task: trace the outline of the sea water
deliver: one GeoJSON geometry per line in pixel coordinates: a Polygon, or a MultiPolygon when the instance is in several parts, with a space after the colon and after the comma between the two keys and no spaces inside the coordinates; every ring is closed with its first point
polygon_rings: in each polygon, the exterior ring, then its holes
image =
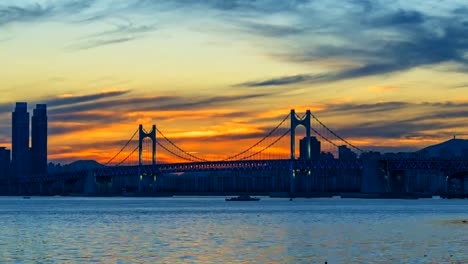
{"type": "Polygon", "coordinates": [[[32,197],[28,200],[21,197],[1,197],[0,202],[0,263],[326,263],[468,263],[468,200],[423,199],[409,200],[315,198],[311,199],[286,199],[262,197],[261,201],[239,202],[226,202],[223,197],[113,198],[55,197],[32,197]]]}

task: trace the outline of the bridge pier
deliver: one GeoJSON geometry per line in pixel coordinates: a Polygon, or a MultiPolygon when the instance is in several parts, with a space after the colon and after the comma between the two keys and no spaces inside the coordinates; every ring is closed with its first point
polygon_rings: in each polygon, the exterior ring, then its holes
{"type": "Polygon", "coordinates": [[[84,193],[87,195],[92,195],[96,194],[96,187],[95,176],[93,171],[88,171],[85,179],[84,186],[84,193]]]}
{"type": "Polygon", "coordinates": [[[62,181],[60,184],[61,194],[63,195],[67,193],[66,190],[65,181],[62,181]]]}
{"type": "Polygon", "coordinates": [[[374,158],[364,158],[363,161],[363,171],[361,185],[361,192],[366,193],[386,193],[385,182],[385,177],[389,176],[386,172],[382,171],[381,163],[378,159],[374,158]]]}
{"type": "Polygon", "coordinates": [[[140,124],[139,127],[139,166],[143,166],[143,140],[146,138],[150,138],[152,142],[152,154],[151,158],[153,167],[156,163],[156,126],[154,125],[153,124],[152,129],[150,132],[146,132],[143,128],[142,124],[140,124]]]}
{"type": "Polygon", "coordinates": [[[144,190],[142,190],[143,188],[142,183],[143,179],[143,175],[140,173],[139,172],[138,185],[138,192],[140,193],[144,190]]]}
{"type": "Polygon", "coordinates": [[[294,162],[292,159],[290,162],[290,188],[289,193],[290,191],[290,196],[294,196],[295,190],[295,173],[294,162]]]}
{"type": "Polygon", "coordinates": [[[291,124],[290,133],[290,157],[291,161],[290,170],[290,196],[294,196],[292,195],[296,192],[295,188],[296,177],[295,173],[294,162],[296,159],[295,155],[296,149],[295,141],[296,141],[295,137],[296,133],[295,134],[296,127],[302,125],[306,130],[306,155],[305,159],[310,160],[311,156],[311,113],[308,109],[304,118],[300,119],[297,117],[294,109],[291,109],[290,116],[291,121],[290,126],[291,124]]]}

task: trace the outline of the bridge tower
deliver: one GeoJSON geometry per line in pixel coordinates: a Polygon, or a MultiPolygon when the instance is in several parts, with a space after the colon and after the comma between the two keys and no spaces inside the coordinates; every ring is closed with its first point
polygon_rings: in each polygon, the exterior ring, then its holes
{"type": "Polygon", "coordinates": [[[296,127],[301,125],[305,127],[306,131],[306,158],[308,161],[311,157],[311,151],[310,147],[311,143],[310,139],[311,127],[311,113],[308,109],[304,118],[300,119],[297,116],[294,109],[291,109],[290,117],[291,119],[291,126],[290,133],[291,139],[290,144],[291,150],[290,173],[290,195],[293,195],[295,191],[295,173],[294,162],[296,158],[295,156],[296,144],[295,145],[296,139],[295,141],[296,132],[295,134],[296,127]]]}
{"type": "Polygon", "coordinates": [[[295,152],[296,148],[295,143],[295,130],[297,126],[301,125],[305,127],[306,131],[306,159],[310,159],[311,157],[310,147],[311,141],[310,142],[311,130],[311,114],[310,110],[307,110],[306,113],[305,117],[302,119],[297,118],[297,116],[294,109],[292,109],[291,112],[290,116],[291,120],[291,128],[290,132],[291,138],[291,160],[295,160],[295,152]]]}
{"type": "Polygon", "coordinates": [[[150,138],[152,142],[152,165],[156,165],[156,126],[154,125],[152,126],[152,130],[149,132],[145,132],[147,131],[143,129],[143,127],[141,123],[139,126],[139,166],[141,167],[143,164],[143,155],[142,157],[143,151],[143,140],[146,138],[150,138]]]}

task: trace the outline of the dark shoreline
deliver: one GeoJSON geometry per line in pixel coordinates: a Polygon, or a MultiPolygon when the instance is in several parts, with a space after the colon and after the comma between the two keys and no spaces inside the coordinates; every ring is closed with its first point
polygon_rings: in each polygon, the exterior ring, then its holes
{"type": "MultiPolygon", "coordinates": [[[[249,193],[249,195],[262,196],[266,196],[272,198],[338,198],[345,199],[349,198],[360,199],[429,199],[433,198],[450,199],[463,199],[468,198],[468,195],[435,195],[424,193],[389,194],[385,193],[380,194],[378,193],[296,193],[291,195],[290,193],[285,192],[283,193],[249,193]]],[[[72,193],[66,194],[44,195],[16,195],[0,194],[0,196],[9,197],[52,197],[56,196],[65,197],[163,197],[186,196],[197,196],[201,197],[220,196],[236,196],[244,194],[239,192],[227,193],[220,193],[216,192],[212,193],[175,192],[162,192],[160,193],[132,193],[110,194],[90,194],[72,193]]]]}

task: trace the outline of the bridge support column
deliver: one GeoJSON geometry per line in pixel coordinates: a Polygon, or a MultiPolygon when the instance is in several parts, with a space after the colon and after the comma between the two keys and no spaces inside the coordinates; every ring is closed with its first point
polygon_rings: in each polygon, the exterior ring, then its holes
{"type": "Polygon", "coordinates": [[[363,161],[363,170],[361,186],[361,192],[366,193],[382,193],[386,192],[385,187],[385,177],[389,177],[381,169],[380,162],[378,159],[370,158],[364,158],[363,161]]]}
{"type": "Polygon", "coordinates": [[[138,180],[138,192],[141,193],[143,188],[142,189],[143,185],[142,187],[143,176],[141,172],[140,172],[138,176],[139,177],[138,180]]]}
{"type": "Polygon", "coordinates": [[[291,138],[290,143],[290,156],[291,160],[290,169],[290,195],[292,196],[295,191],[295,170],[294,165],[296,158],[295,154],[296,150],[296,144],[295,133],[296,127],[301,125],[305,127],[306,131],[306,150],[305,157],[301,157],[310,160],[311,158],[311,114],[310,110],[307,110],[304,119],[299,119],[296,114],[294,109],[291,109],[290,116],[291,119],[290,124],[291,122],[290,134],[291,138]]]}
{"type": "Polygon", "coordinates": [[[292,109],[290,113],[291,123],[290,136],[291,134],[291,143],[290,141],[291,147],[291,160],[295,160],[295,154],[296,148],[295,141],[296,143],[295,136],[295,131],[296,127],[301,125],[305,127],[306,131],[306,157],[302,157],[306,159],[311,159],[311,142],[310,138],[311,134],[311,114],[310,110],[307,110],[306,113],[305,117],[303,119],[299,119],[296,114],[294,109],[292,109]]]}
{"type": "Polygon", "coordinates": [[[153,124],[152,129],[150,132],[146,132],[143,128],[143,127],[140,123],[139,128],[139,166],[143,166],[143,140],[146,138],[150,138],[152,141],[152,165],[156,165],[156,126],[154,125],[153,124]]]}
{"type": "Polygon", "coordinates": [[[84,186],[84,193],[87,195],[95,195],[96,193],[96,187],[95,176],[93,171],[88,171],[85,179],[84,186]]]}
{"type": "Polygon", "coordinates": [[[294,164],[294,160],[291,160],[290,163],[290,190],[289,190],[291,198],[293,195],[294,197],[295,187],[295,173],[294,164]]]}
{"type": "Polygon", "coordinates": [[[61,184],[61,194],[66,194],[66,186],[65,181],[62,181],[61,184]]]}
{"type": "Polygon", "coordinates": [[[152,129],[150,132],[146,132],[143,128],[143,127],[140,123],[139,128],[139,160],[138,181],[138,192],[142,193],[143,189],[143,175],[142,171],[143,161],[143,140],[146,138],[150,138],[152,142],[152,155],[151,157],[153,166],[156,165],[156,126],[154,125],[153,124],[152,129]]]}

